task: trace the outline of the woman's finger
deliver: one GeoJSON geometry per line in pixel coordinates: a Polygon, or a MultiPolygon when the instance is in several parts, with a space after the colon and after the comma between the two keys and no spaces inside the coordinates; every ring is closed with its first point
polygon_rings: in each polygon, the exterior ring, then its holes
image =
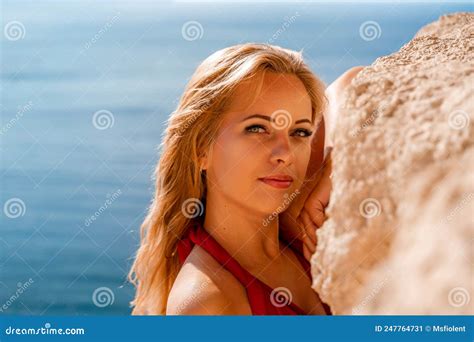
{"type": "Polygon", "coordinates": [[[301,240],[303,240],[303,238],[306,233],[304,226],[304,224],[301,219],[301,217],[298,217],[296,220],[296,224],[298,228],[298,234],[297,238],[301,240]]]}
{"type": "Polygon", "coordinates": [[[318,228],[322,226],[325,220],[325,217],[324,208],[321,203],[316,204],[318,205],[313,205],[311,211],[307,210],[308,213],[310,218],[314,225],[318,228]]]}
{"type": "Polygon", "coordinates": [[[332,160],[330,155],[325,162],[324,168],[323,168],[321,177],[313,192],[312,192],[307,200],[313,206],[325,208],[329,202],[330,193],[332,188],[331,180],[332,168],[332,160]]]}
{"type": "Polygon", "coordinates": [[[310,238],[313,242],[315,245],[317,241],[316,233],[315,232],[317,228],[311,218],[309,214],[306,210],[303,210],[300,216],[305,224],[304,229],[306,233],[310,238]]]}
{"type": "Polygon", "coordinates": [[[306,246],[307,245],[303,245],[303,252],[304,256],[309,262],[311,261],[312,253],[310,253],[310,252],[306,246]]]}
{"type": "Polygon", "coordinates": [[[316,249],[316,244],[312,242],[312,241],[306,234],[303,238],[303,242],[305,246],[306,245],[308,249],[311,253],[314,253],[316,249]]]}

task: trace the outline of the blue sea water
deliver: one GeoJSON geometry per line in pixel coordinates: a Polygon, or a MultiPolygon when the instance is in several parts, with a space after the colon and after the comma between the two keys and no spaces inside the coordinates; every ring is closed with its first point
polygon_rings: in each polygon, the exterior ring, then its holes
{"type": "Polygon", "coordinates": [[[424,25],[447,13],[473,10],[473,6],[465,3],[404,4],[399,2],[387,3],[226,3],[208,2],[204,3],[125,1],[5,1],[1,4],[0,121],[0,206],[0,314],[71,315],[127,315],[131,312],[128,303],[133,297],[133,288],[125,279],[139,241],[138,230],[153,192],[152,173],[158,157],[158,146],[167,117],[176,105],[184,86],[199,62],[217,49],[243,42],[269,42],[296,50],[302,49],[311,68],[328,84],[350,66],[370,64],[378,57],[397,51],[424,25]],[[359,29],[366,22],[376,22],[376,38],[363,39],[359,29]],[[93,119],[96,112],[104,114],[106,129],[93,119]],[[94,294],[103,289],[106,302],[103,306],[94,294]],[[197,31],[197,38],[183,28],[191,23],[197,31]],[[15,24],[21,38],[8,30],[15,24]]]}

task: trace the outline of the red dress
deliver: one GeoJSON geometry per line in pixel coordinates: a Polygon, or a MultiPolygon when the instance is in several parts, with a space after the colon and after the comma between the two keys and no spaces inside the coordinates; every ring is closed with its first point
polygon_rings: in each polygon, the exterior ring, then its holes
{"type": "MultiPolygon", "coordinates": [[[[179,241],[177,250],[180,263],[183,264],[189,254],[195,245],[199,245],[202,248],[237,278],[246,289],[249,302],[253,315],[307,315],[307,313],[291,301],[287,303],[288,301],[284,290],[278,291],[272,293],[273,289],[248,272],[206,231],[200,222],[194,222],[189,228],[184,238],[179,241]]],[[[302,242],[297,239],[294,243],[285,243],[293,249],[297,257],[311,280],[310,264],[304,257],[302,251],[302,242]]],[[[327,315],[331,315],[330,309],[326,304],[322,303],[325,311],[327,315]]]]}

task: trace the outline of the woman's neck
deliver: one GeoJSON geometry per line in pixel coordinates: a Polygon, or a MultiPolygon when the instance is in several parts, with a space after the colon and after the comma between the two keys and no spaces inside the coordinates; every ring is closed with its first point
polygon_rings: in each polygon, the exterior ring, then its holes
{"type": "Polygon", "coordinates": [[[278,216],[269,221],[269,216],[254,212],[251,207],[244,206],[240,203],[216,194],[213,196],[211,195],[206,198],[206,213],[204,222],[204,226],[208,233],[235,259],[246,268],[250,268],[257,269],[271,262],[278,261],[281,254],[279,238],[279,231],[278,216]]]}

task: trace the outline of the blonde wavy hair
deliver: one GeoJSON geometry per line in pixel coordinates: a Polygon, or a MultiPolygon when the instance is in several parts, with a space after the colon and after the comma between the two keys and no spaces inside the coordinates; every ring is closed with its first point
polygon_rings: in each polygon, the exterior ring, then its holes
{"type": "Polygon", "coordinates": [[[206,179],[200,168],[201,156],[212,148],[212,141],[215,136],[222,118],[222,113],[229,102],[236,87],[243,82],[249,81],[254,85],[266,71],[295,75],[302,81],[311,99],[312,105],[313,122],[319,122],[326,105],[325,86],[313,73],[303,60],[302,53],[267,44],[248,43],[229,47],[217,51],[202,62],[196,70],[185,89],[176,110],[171,114],[160,146],[161,154],[154,174],[156,191],[147,215],[141,226],[141,243],[129,274],[129,280],[136,286],[136,295],[131,304],[134,308],[131,314],[138,315],[148,314],[157,315],[166,315],[166,307],[169,294],[180,268],[180,264],[176,250],[178,241],[185,233],[192,219],[182,213],[182,204],[189,199],[198,199],[205,203],[206,193],[206,179]]]}

